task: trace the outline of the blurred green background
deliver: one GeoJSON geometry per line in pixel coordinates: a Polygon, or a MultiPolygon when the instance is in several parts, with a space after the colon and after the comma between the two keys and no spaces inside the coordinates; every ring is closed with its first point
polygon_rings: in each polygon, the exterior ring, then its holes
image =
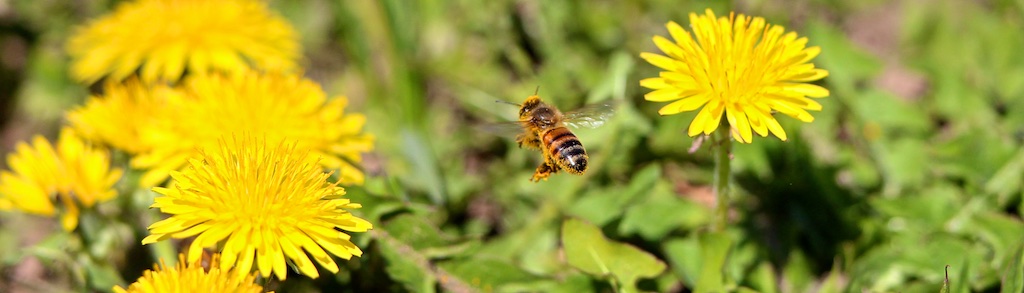
{"type": "MultiPolygon", "coordinates": [[[[664,272],[638,281],[641,291],[690,292],[702,276],[701,235],[710,219],[712,163],[709,145],[688,154],[692,141],[684,132],[695,113],[658,117],[658,104],[643,101],[639,79],[656,76],[659,70],[639,59],[639,52],[658,52],[650,37],[667,34],[664,24],[672,19],[687,27],[689,13],[711,8],[725,16],[729,8],[785,26],[823,49],[814,64],[831,72],[820,84],[832,90],[812,124],[780,116],[790,141],[757,137],[751,145],[734,145],[733,225],[728,231],[734,245],[725,262],[723,281],[729,289],[768,292],[939,292],[948,271],[949,292],[1020,292],[1024,286],[1024,202],[1021,198],[1024,170],[1024,1],[888,1],[782,0],[718,1],[546,1],[404,0],[354,1],[271,1],[271,7],[291,21],[303,37],[305,75],[321,83],[329,94],[349,96],[352,110],[368,115],[368,131],[378,136],[376,151],[366,156],[367,185],[347,189],[375,230],[355,237],[365,256],[345,262],[341,274],[314,279],[294,278],[267,286],[282,292],[415,291],[581,292],[611,291],[625,286],[568,265],[560,245],[562,221],[573,217],[598,226],[608,239],[641,248],[669,266],[664,272]],[[521,102],[539,86],[541,97],[564,110],[607,99],[623,101],[613,121],[598,129],[575,131],[591,155],[591,168],[585,176],[556,175],[544,183],[528,182],[541,154],[517,148],[511,139],[478,130],[477,125],[514,119],[517,109],[494,100],[521,102]]],[[[117,1],[0,0],[0,152],[37,133],[54,137],[66,110],[83,102],[90,89],[70,81],[64,45],[74,26],[110,11],[117,1]]],[[[77,292],[72,272],[79,269],[35,246],[59,228],[55,220],[8,213],[0,215],[0,292],[77,292]]],[[[119,265],[124,280],[135,280],[153,261],[144,258],[119,265]]]]}

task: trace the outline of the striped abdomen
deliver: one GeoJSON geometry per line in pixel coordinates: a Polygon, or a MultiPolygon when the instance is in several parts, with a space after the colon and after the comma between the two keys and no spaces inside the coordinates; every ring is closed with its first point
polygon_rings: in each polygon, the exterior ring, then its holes
{"type": "Polygon", "coordinates": [[[588,162],[588,157],[581,143],[577,137],[564,126],[554,128],[545,133],[542,138],[542,141],[547,148],[546,150],[551,157],[555,159],[559,167],[572,174],[579,175],[583,173],[587,168],[588,162]]]}

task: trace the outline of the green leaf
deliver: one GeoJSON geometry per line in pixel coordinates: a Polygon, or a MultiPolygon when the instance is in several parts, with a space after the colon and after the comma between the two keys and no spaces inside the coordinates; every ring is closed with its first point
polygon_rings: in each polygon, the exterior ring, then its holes
{"type": "Polygon", "coordinates": [[[586,100],[589,103],[594,103],[612,98],[621,99],[625,97],[626,85],[629,76],[635,63],[633,55],[624,51],[619,51],[612,54],[609,63],[606,74],[596,88],[592,88],[586,100]]]}
{"type": "Polygon", "coordinates": [[[575,202],[568,209],[568,214],[574,216],[579,217],[592,222],[598,225],[603,225],[621,215],[625,211],[622,207],[647,194],[659,179],[661,176],[660,168],[655,163],[637,172],[628,186],[624,190],[614,188],[597,191],[593,194],[585,196],[575,202]]]}
{"type": "Polygon", "coordinates": [[[598,227],[578,219],[568,219],[563,222],[562,229],[562,242],[568,263],[572,266],[589,274],[604,277],[613,277],[623,292],[637,292],[636,281],[640,278],[653,278],[660,274],[667,267],[664,263],[649,253],[630,245],[611,241],[604,236],[598,227]]]}
{"type": "Polygon", "coordinates": [[[388,263],[385,267],[385,270],[391,278],[400,283],[408,290],[414,292],[435,292],[435,284],[437,280],[429,269],[429,264],[424,256],[419,255],[410,247],[399,242],[395,238],[381,237],[379,241],[380,252],[383,257],[388,263]]]}
{"type": "Polygon", "coordinates": [[[1008,264],[1006,266],[1002,275],[1002,287],[1001,292],[1005,293],[1016,292],[1024,292],[1024,241],[1019,241],[1015,252],[1009,260],[1008,264]]]}
{"type": "Polygon", "coordinates": [[[81,260],[85,263],[84,265],[88,275],[88,280],[90,288],[106,291],[111,289],[116,285],[122,285],[126,284],[117,269],[110,263],[98,263],[87,259],[86,257],[82,257],[81,260]]]}
{"type": "Polygon", "coordinates": [[[1007,197],[1012,194],[1020,191],[1024,176],[1024,149],[1020,149],[1014,157],[1006,162],[990,179],[984,186],[986,192],[998,195],[1002,202],[1008,201],[1007,197]]]}
{"type": "Polygon", "coordinates": [[[542,278],[533,275],[514,265],[509,262],[502,260],[490,258],[460,258],[439,263],[438,267],[460,279],[476,289],[488,292],[496,291],[502,291],[501,288],[506,285],[526,283],[542,280],[542,278]]]}
{"type": "Polygon", "coordinates": [[[940,290],[940,293],[949,293],[949,285],[950,283],[948,273],[949,265],[946,265],[945,270],[945,275],[942,286],[940,290]]]}
{"type": "Polygon", "coordinates": [[[790,254],[782,273],[782,278],[787,281],[791,290],[795,292],[802,292],[807,290],[816,277],[811,270],[811,263],[802,251],[793,251],[790,254]]]}
{"type": "Polygon", "coordinates": [[[894,95],[880,90],[874,90],[860,94],[857,99],[851,102],[851,109],[854,114],[861,118],[862,121],[876,123],[882,128],[888,131],[906,130],[912,133],[925,133],[930,127],[928,116],[919,105],[909,103],[894,95]]]}
{"type": "MultiPolygon", "coordinates": [[[[779,292],[779,288],[777,286],[777,275],[769,262],[765,261],[758,264],[749,275],[749,280],[752,286],[757,292],[768,293],[772,293],[779,292]]],[[[818,292],[828,292],[823,289],[818,292]]]]}
{"type": "Polygon", "coordinates": [[[626,209],[625,214],[619,228],[619,232],[625,235],[629,235],[635,233],[648,240],[656,241],[661,239],[670,232],[676,229],[693,229],[708,221],[710,214],[708,209],[694,202],[680,198],[674,195],[667,184],[658,184],[651,193],[651,197],[645,202],[634,205],[626,209]]]}
{"type": "Polygon", "coordinates": [[[843,292],[843,288],[841,287],[840,278],[843,274],[840,268],[838,260],[837,260],[832,269],[822,282],[817,292],[824,293],[836,293],[843,292]]]}
{"type": "Polygon", "coordinates": [[[722,292],[726,289],[724,268],[732,246],[732,239],[725,233],[719,232],[701,235],[700,239],[701,247],[701,269],[699,278],[694,292],[722,292]]]}
{"type": "Polygon", "coordinates": [[[393,237],[397,240],[410,246],[415,249],[419,250],[424,248],[444,246],[451,242],[435,227],[431,225],[429,220],[423,217],[407,213],[395,217],[384,224],[383,228],[393,237]]]}
{"type": "Polygon", "coordinates": [[[537,288],[542,290],[519,290],[514,292],[540,292],[563,293],[590,292],[596,292],[597,290],[592,278],[585,274],[574,272],[569,272],[568,276],[553,285],[542,288],[537,288]]]}
{"type": "Polygon", "coordinates": [[[663,248],[674,274],[686,285],[692,288],[695,286],[697,277],[699,277],[700,267],[700,245],[699,240],[695,237],[690,237],[686,238],[675,238],[664,242],[663,248]]]}
{"type": "Polygon", "coordinates": [[[442,178],[436,156],[430,151],[434,148],[428,143],[423,134],[409,129],[404,129],[401,134],[402,144],[406,146],[401,149],[405,152],[405,156],[412,165],[414,174],[420,174],[417,176],[407,176],[406,179],[410,179],[426,189],[433,204],[441,204],[445,202],[446,187],[442,178]]]}
{"type": "Polygon", "coordinates": [[[1021,239],[1020,235],[1024,235],[1024,223],[1014,217],[1005,214],[994,212],[987,212],[974,215],[962,232],[977,238],[991,245],[992,253],[992,257],[997,260],[1001,260],[1006,259],[1012,255],[1019,244],[1021,239]]]}
{"type": "Polygon", "coordinates": [[[881,166],[882,172],[886,180],[885,193],[890,194],[897,194],[909,187],[917,187],[924,183],[928,172],[931,161],[928,157],[927,152],[924,151],[927,147],[926,143],[920,139],[904,138],[888,143],[880,142],[875,152],[878,157],[878,161],[881,166]]]}

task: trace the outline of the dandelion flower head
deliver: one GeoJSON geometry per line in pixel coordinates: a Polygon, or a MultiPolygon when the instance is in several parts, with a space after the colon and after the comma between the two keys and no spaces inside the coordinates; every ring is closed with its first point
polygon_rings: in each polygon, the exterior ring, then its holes
{"type": "Polygon", "coordinates": [[[157,81],[176,82],[186,71],[192,74],[204,74],[212,71],[238,73],[250,68],[271,71],[288,71],[297,69],[296,61],[300,55],[298,37],[294,30],[284,19],[270,11],[263,2],[254,0],[138,0],[121,4],[110,14],[95,20],[78,30],[68,43],[68,50],[73,60],[71,71],[73,78],[90,84],[105,77],[118,82],[138,71],[144,83],[152,83],[157,81]]]}
{"type": "Polygon", "coordinates": [[[17,143],[15,152],[7,156],[7,163],[11,170],[0,171],[0,209],[11,210],[18,210],[28,213],[46,216],[54,216],[58,211],[51,197],[55,195],[60,201],[64,210],[61,219],[62,228],[70,232],[77,227],[80,206],[90,208],[97,203],[114,199],[118,193],[112,188],[122,175],[122,170],[110,166],[110,154],[106,149],[90,146],[80,138],[69,128],[65,128],[61,131],[56,148],[41,136],[35,136],[30,144],[23,142],[17,143]]]}
{"type": "Polygon", "coordinates": [[[90,141],[99,142],[132,154],[140,153],[151,149],[144,144],[143,136],[160,134],[147,131],[144,126],[151,124],[157,113],[161,108],[162,97],[174,94],[173,89],[165,85],[155,85],[151,86],[143,84],[137,79],[133,78],[120,83],[110,82],[106,83],[102,95],[90,96],[84,105],[68,111],[67,119],[77,132],[90,141]]]}
{"type": "Polygon", "coordinates": [[[143,125],[141,141],[148,149],[133,157],[132,166],[148,170],[141,180],[142,186],[155,186],[166,179],[169,172],[184,167],[188,158],[193,157],[197,149],[215,147],[219,139],[236,134],[265,135],[270,141],[280,141],[286,138],[295,141],[301,149],[309,149],[311,156],[321,158],[321,164],[327,169],[338,169],[341,184],[361,184],[365,177],[356,164],[361,162],[362,154],[373,149],[373,137],[361,131],[367,119],[362,114],[344,113],[348,101],[342,96],[329,100],[318,84],[295,75],[281,74],[263,74],[251,72],[240,76],[231,77],[220,75],[194,76],[186,79],[176,92],[159,97],[163,104],[148,125],[143,125]]]}
{"type": "Polygon", "coordinates": [[[353,215],[348,211],[362,206],[342,197],[345,193],[343,188],[327,181],[329,176],[317,164],[306,159],[308,155],[291,144],[269,142],[248,137],[224,139],[218,147],[202,151],[200,156],[189,161],[189,167],[183,171],[171,173],[175,183],[170,188],[153,188],[159,195],[152,206],[172,216],[149,226],[151,235],[142,240],[144,245],[169,238],[184,238],[197,235],[188,250],[188,262],[199,260],[205,248],[221,247],[222,262],[219,267],[224,271],[234,265],[239,274],[247,274],[254,266],[264,278],[272,274],[283,281],[289,268],[286,259],[294,264],[302,274],[315,278],[320,276],[309,255],[323,268],[336,273],[339,269],[331,255],[346,259],[363,254],[361,250],[349,240],[351,236],[341,231],[364,232],[373,227],[370,223],[353,215]]]}
{"type": "Polygon", "coordinates": [[[728,17],[716,17],[709,8],[704,15],[690,14],[692,34],[674,22],[668,22],[667,28],[674,41],[658,36],[653,37],[655,45],[666,55],[642,52],[641,57],[663,70],[658,77],[641,80],[641,86],[655,90],[645,95],[645,100],[657,102],[671,102],[660,109],[659,114],[668,115],[700,109],[688,129],[688,135],[711,134],[718,128],[724,115],[731,128],[732,137],[739,142],[750,143],[754,132],[763,137],[770,133],[783,140],[787,139],[786,133],[772,114],[776,111],[804,122],[811,122],[814,118],[807,110],[822,110],[822,105],[811,99],[829,96],[829,91],[821,86],[806,83],[824,78],[829,74],[826,70],[817,68],[810,61],[820,53],[820,47],[807,47],[807,38],[798,36],[793,32],[786,33],[782,26],[767,24],[763,18],[732,14],[728,17]]]}
{"type": "Polygon", "coordinates": [[[179,255],[177,266],[169,267],[162,259],[159,266],[154,266],[154,270],[148,270],[126,289],[119,286],[114,286],[113,291],[117,293],[179,293],[202,292],[247,293],[262,293],[264,288],[254,283],[256,277],[251,274],[238,274],[229,270],[223,270],[219,268],[219,255],[214,255],[208,269],[203,267],[201,261],[186,263],[183,255],[179,255]]]}

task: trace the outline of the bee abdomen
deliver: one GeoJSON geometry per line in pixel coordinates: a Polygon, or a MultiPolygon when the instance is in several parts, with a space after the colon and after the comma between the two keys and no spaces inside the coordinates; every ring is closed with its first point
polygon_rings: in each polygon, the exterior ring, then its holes
{"type": "Polygon", "coordinates": [[[559,127],[547,132],[544,136],[544,143],[548,146],[547,150],[551,156],[555,158],[561,168],[572,174],[580,175],[587,169],[588,161],[588,157],[582,144],[576,136],[564,127],[559,127]]]}

